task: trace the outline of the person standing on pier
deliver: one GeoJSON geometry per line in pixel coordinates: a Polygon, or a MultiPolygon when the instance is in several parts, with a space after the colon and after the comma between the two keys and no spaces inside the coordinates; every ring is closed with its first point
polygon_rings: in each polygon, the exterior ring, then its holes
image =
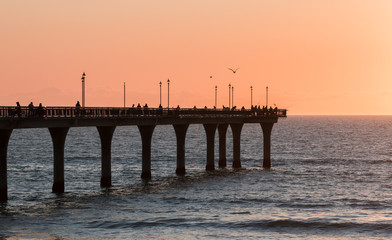
{"type": "Polygon", "coordinates": [[[37,110],[37,113],[39,117],[43,117],[44,113],[44,109],[43,108],[42,103],[40,103],[37,110]]]}
{"type": "Polygon", "coordinates": [[[80,108],[81,106],[79,101],[78,100],[75,106],[76,108],[76,112],[75,112],[77,116],[80,116],[80,108]]]}
{"type": "Polygon", "coordinates": [[[16,113],[18,117],[21,117],[21,107],[19,102],[16,102],[17,107],[16,108],[16,113]]]}
{"type": "Polygon", "coordinates": [[[34,114],[34,107],[33,102],[30,102],[29,106],[28,104],[29,111],[29,115],[31,118],[34,114]]]}

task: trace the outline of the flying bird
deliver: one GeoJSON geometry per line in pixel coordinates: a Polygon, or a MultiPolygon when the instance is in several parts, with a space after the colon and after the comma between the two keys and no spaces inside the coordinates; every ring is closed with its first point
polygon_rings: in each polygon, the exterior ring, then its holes
{"type": "Polygon", "coordinates": [[[227,68],[230,70],[235,74],[236,72],[239,68],[238,68],[234,70],[231,68],[227,68]]]}

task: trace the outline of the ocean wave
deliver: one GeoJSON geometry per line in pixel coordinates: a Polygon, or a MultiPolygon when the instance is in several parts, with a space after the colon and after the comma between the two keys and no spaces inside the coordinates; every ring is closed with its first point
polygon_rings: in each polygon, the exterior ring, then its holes
{"type": "Polygon", "coordinates": [[[237,222],[229,224],[230,227],[241,228],[241,229],[246,228],[256,230],[280,230],[284,229],[288,230],[293,229],[299,229],[305,231],[324,231],[329,233],[338,231],[361,232],[376,232],[388,234],[392,234],[392,224],[382,223],[366,223],[344,222],[313,221],[299,220],[289,220],[266,220],[237,222]]]}
{"type": "MultiPolygon", "coordinates": [[[[278,231],[295,232],[299,230],[310,233],[314,232],[321,233],[327,233],[329,234],[347,232],[348,233],[363,233],[392,234],[392,224],[380,222],[368,223],[322,221],[300,220],[285,219],[279,220],[261,220],[239,221],[232,222],[216,221],[212,219],[180,217],[174,218],[164,218],[148,219],[141,221],[132,221],[126,220],[113,222],[111,221],[95,221],[88,224],[89,228],[124,229],[135,229],[157,227],[163,227],[190,228],[194,229],[201,228],[203,229],[208,228],[238,229],[250,231],[278,231]]],[[[230,214],[240,214],[245,215],[249,212],[234,212],[230,214]]]]}
{"type": "Polygon", "coordinates": [[[351,158],[347,158],[341,157],[343,158],[324,158],[304,159],[297,159],[294,161],[300,161],[301,163],[308,164],[325,164],[334,163],[332,164],[341,163],[353,163],[357,164],[359,162],[369,164],[387,164],[392,163],[392,160],[390,159],[365,159],[351,158]]]}

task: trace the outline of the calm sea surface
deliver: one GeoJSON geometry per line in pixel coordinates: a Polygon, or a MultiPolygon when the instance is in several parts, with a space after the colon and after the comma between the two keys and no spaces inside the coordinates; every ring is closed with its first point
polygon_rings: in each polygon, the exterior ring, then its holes
{"type": "MultiPolygon", "coordinates": [[[[96,128],[71,128],[67,137],[65,155],[65,183],[66,193],[59,195],[51,193],[53,174],[53,158],[51,138],[48,129],[35,129],[13,130],[8,149],[8,203],[0,205],[0,239],[168,239],[381,239],[392,238],[392,116],[343,117],[339,116],[291,116],[274,125],[272,133],[272,170],[262,169],[263,144],[261,126],[256,124],[245,124],[241,136],[241,157],[243,169],[234,171],[231,167],[210,172],[205,172],[206,156],[206,143],[204,130],[201,125],[190,125],[186,140],[186,160],[187,176],[176,177],[176,141],[173,126],[157,126],[153,134],[152,147],[152,181],[141,181],[141,141],[137,126],[119,127],[114,132],[112,154],[112,189],[100,189],[100,140],[96,128]]],[[[232,136],[229,128],[227,143],[228,167],[232,162],[232,136]]],[[[215,154],[217,167],[218,143],[216,134],[215,154]]]]}

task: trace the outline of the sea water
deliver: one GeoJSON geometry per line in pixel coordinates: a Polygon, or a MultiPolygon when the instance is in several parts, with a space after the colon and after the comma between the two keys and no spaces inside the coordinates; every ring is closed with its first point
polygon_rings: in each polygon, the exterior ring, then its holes
{"type": "Polygon", "coordinates": [[[112,143],[112,188],[100,188],[101,159],[100,140],[96,128],[70,128],[65,145],[65,194],[55,194],[51,192],[53,181],[53,155],[51,138],[48,129],[14,129],[8,147],[8,202],[0,205],[0,239],[207,239],[379,239],[392,238],[392,116],[291,116],[273,125],[271,149],[272,167],[269,171],[262,168],[263,148],[262,130],[259,124],[244,124],[241,136],[241,154],[242,170],[232,170],[232,134],[229,127],[227,137],[227,169],[217,168],[218,150],[218,133],[215,142],[216,171],[205,171],[206,159],[206,136],[202,125],[190,125],[186,136],[186,175],[182,177],[175,174],[176,164],[176,141],[174,129],[169,125],[156,127],[152,139],[152,179],[148,181],[141,180],[141,138],[136,126],[116,127],[112,143]]]}

